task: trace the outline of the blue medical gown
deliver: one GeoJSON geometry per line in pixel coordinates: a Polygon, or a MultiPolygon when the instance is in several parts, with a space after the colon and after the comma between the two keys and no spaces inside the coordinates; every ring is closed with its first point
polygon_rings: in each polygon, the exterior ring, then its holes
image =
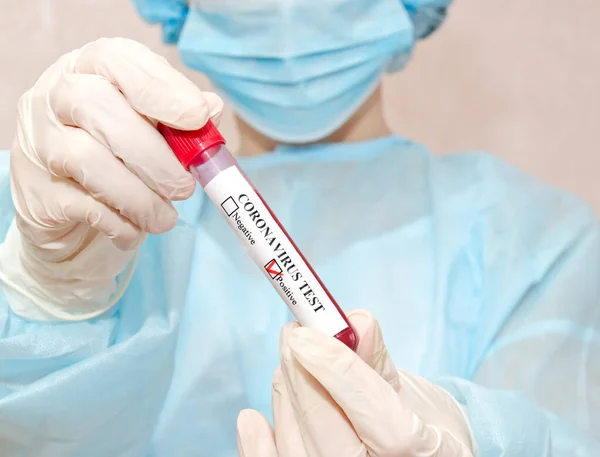
{"type": "MultiPolygon", "coordinates": [[[[365,143],[281,149],[241,163],[344,309],[369,309],[381,323],[386,342],[397,366],[429,377],[447,388],[467,409],[482,457],[600,456],[600,242],[597,218],[585,204],[567,193],[550,188],[489,155],[479,153],[433,157],[421,146],[395,136],[365,143]]],[[[276,293],[244,253],[235,236],[200,189],[193,198],[179,205],[180,223],[171,233],[150,237],[142,247],[133,280],[112,314],[89,322],[54,324],[27,323],[10,312],[3,295],[0,304],[0,452],[3,457],[184,457],[236,455],[235,419],[240,408],[256,408],[270,417],[271,374],[278,363],[279,328],[292,317],[276,293]]],[[[12,217],[6,159],[3,155],[1,187],[1,228],[5,234],[12,217]]]]}

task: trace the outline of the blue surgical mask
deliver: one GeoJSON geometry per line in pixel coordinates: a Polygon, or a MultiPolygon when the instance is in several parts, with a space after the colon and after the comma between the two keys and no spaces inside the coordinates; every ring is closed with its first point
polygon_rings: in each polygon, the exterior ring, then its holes
{"type": "Polygon", "coordinates": [[[204,73],[247,123],[269,137],[286,143],[307,143],[323,138],[341,127],[378,86],[381,75],[393,61],[395,70],[408,60],[414,46],[415,32],[411,16],[400,0],[194,0],[192,4],[179,41],[180,54],[185,64],[204,73]]]}

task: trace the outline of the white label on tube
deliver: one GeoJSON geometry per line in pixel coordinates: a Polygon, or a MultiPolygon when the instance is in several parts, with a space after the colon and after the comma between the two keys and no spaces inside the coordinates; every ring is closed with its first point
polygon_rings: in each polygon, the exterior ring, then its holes
{"type": "Polygon", "coordinates": [[[285,302],[300,324],[333,336],[347,328],[347,324],[289,239],[274,219],[255,191],[236,167],[232,166],[215,176],[205,188],[206,193],[221,212],[240,240],[248,253],[285,302]]]}

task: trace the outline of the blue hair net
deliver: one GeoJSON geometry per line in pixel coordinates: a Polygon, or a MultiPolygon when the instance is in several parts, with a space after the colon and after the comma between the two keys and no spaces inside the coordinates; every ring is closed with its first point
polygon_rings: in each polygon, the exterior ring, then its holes
{"type": "Polygon", "coordinates": [[[179,39],[182,30],[189,10],[186,0],[132,0],[138,12],[143,18],[147,22],[151,24],[160,24],[162,28],[163,41],[168,44],[176,44],[179,39]]]}
{"type": "MultiPolygon", "coordinates": [[[[161,24],[164,42],[168,44],[177,44],[188,14],[189,8],[185,0],[132,0],[139,14],[150,24],[161,24]]],[[[410,15],[415,27],[415,34],[417,39],[422,39],[427,37],[437,29],[445,19],[448,7],[452,0],[401,0],[410,15]]]]}
{"type": "Polygon", "coordinates": [[[439,28],[445,19],[447,14],[448,7],[452,0],[403,0],[403,3],[410,16],[415,28],[415,35],[417,39],[422,39],[426,38],[439,28]]]}

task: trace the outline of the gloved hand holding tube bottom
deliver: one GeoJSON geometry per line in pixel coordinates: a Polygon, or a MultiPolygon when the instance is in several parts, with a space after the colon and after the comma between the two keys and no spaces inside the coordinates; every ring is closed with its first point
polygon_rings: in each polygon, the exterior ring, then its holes
{"type": "Polygon", "coordinates": [[[240,457],[310,457],[363,456],[378,457],[395,456],[418,457],[471,457],[476,455],[476,447],[467,417],[455,399],[445,390],[414,374],[396,370],[385,345],[377,322],[366,310],[349,313],[349,319],[356,330],[359,342],[355,354],[343,345],[321,333],[290,323],[282,330],[280,344],[281,364],[273,376],[274,431],[261,413],[251,410],[241,411],[238,420],[238,446],[240,457]]]}

